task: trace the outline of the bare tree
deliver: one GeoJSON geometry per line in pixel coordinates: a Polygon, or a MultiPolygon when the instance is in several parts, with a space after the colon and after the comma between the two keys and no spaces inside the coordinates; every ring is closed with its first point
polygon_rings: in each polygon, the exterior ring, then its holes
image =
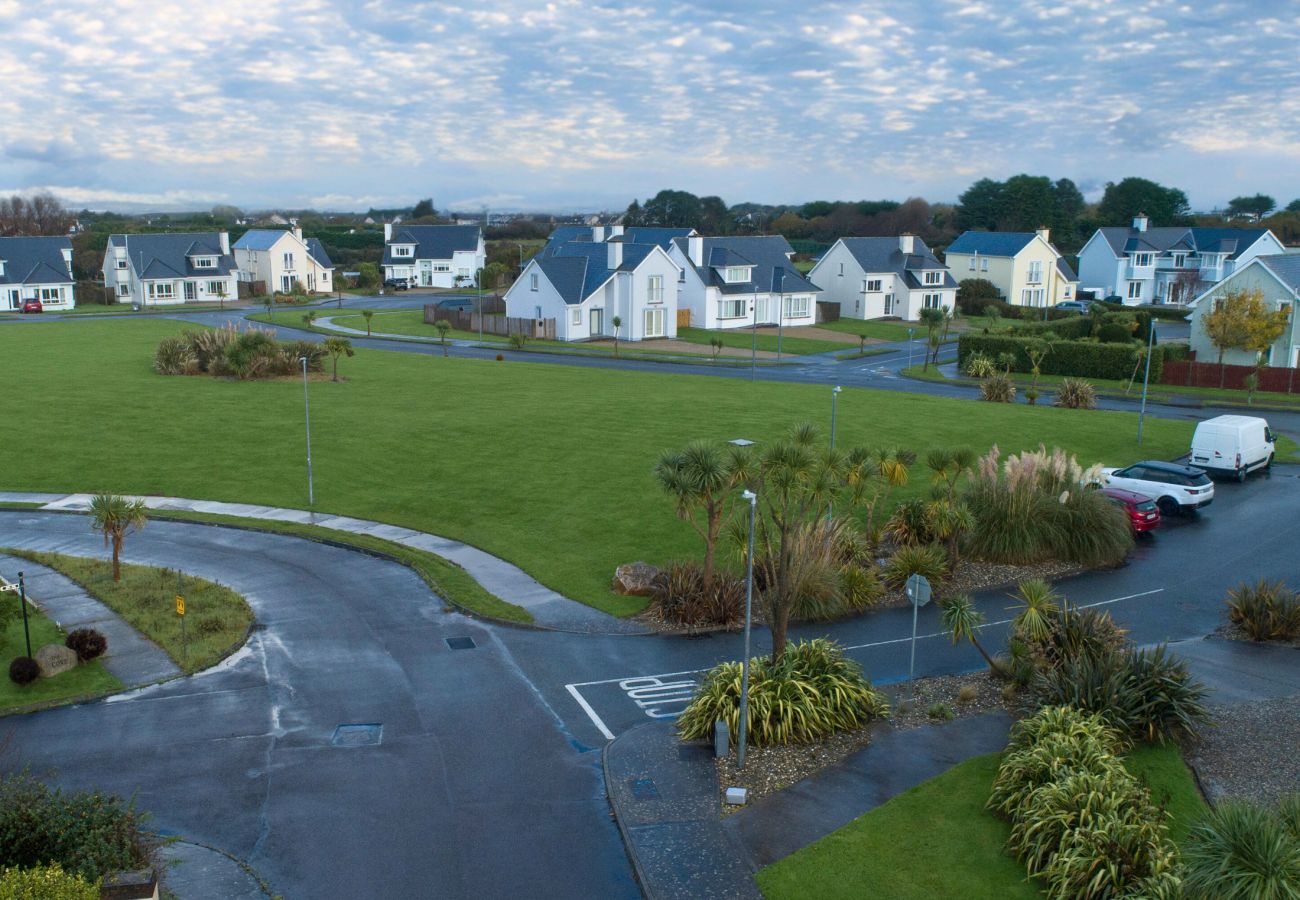
{"type": "Polygon", "coordinates": [[[74,220],[72,214],[49,192],[41,192],[26,198],[16,195],[6,199],[0,199],[0,236],[66,235],[74,220]]]}

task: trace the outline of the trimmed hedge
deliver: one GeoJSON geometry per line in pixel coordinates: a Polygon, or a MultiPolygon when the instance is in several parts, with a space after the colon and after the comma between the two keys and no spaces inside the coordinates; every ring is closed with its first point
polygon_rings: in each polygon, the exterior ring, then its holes
{"type": "MultiPolygon", "coordinates": [[[[1098,379],[1123,380],[1132,377],[1140,352],[1140,346],[1133,342],[1125,344],[1102,344],[1089,341],[1063,340],[1051,343],[1051,349],[1040,365],[1041,374],[1062,375],[1098,379]]],[[[1009,335],[977,334],[967,333],[960,336],[958,346],[958,367],[963,370],[970,355],[979,351],[996,361],[1002,353],[1014,354],[1013,371],[1029,373],[1032,368],[1025,349],[1036,339],[1009,335]]],[[[1163,353],[1155,353],[1151,362],[1151,381],[1158,382],[1163,366],[1163,353]]]]}

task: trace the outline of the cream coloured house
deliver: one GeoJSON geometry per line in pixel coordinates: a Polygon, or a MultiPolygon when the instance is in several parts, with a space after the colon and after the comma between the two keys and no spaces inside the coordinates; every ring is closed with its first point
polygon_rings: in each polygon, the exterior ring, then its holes
{"type": "Polygon", "coordinates": [[[945,262],[957,282],[983,278],[996,286],[1008,303],[1031,307],[1054,306],[1062,301],[1077,299],[1078,278],[1060,253],[1050,242],[1048,228],[1040,228],[1035,232],[989,232],[967,231],[955,240],[946,251],[945,262]]]}
{"type": "Polygon", "coordinates": [[[333,266],[323,246],[316,238],[304,240],[300,227],[287,230],[269,229],[252,229],[240,237],[233,246],[234,255],[239,271],[239,280],[247,282],[262,282],[268,292],[290,293],[297,284],[309,292],[328,292],[333,290],[333,266]]]}

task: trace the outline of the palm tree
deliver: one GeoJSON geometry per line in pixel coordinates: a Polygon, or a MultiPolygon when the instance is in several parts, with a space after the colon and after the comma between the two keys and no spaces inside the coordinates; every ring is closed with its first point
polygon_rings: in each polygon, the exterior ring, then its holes
{"type": "Polygon", "coordinates": [[[1013,633],[1017,633],[1026,640],[1037,643],[1044,641],[1051,635],[1051,620],[1059,611],[1059,602],[1062,598],[1045,579],[1033,578],[1020,582],[1016,594],[1011,595],[1018,605],[1007,608],[1019,610],[1012,622],[1013,633]]]}
{"type": "Polygon", "coordinates": [[[371,337],[371,323],[374,313],[373,309],[366,309],[361,312],[366,322],[367,332],[367,336],[371,337]]]}
{"type": "Polygon", "coordinates": [[[985,621],[984,615],[977,610],[969,595],[955,595],[947,601],[943,609],[943,619],[945,627],[951,632],[952,642],[956,644],[963,640],[969,640],[994,672],[1000,675],[1004,672],[1002,667],[986,652],[976,637],[976,633],[985,621]]]}
{"type": "Polygon", "coordinates": [[[937,348],[941,346],[940,327],[944,321],[944,310],[939,308],[925,308],[920,311],[920,320],[927,326],[927,350],[924,361],[923,371],[928,370],[932,351],[937,356],[937,348]]]}
{"type": "Polygon", "coordinates": [[[725,451],[709,441],[693,441],[682,450],[664,453],[655,467],[654,474],[660,485],[676,502],[678,517],[690,523],[706,543],[702,577],[706,586],[711,585],[714,571],[716,543],[728,509],[735,500],[739,474],[746,470],[748,457],[743,447],[730,447],[725,451]],[[698,524],[692,516],[697,510],[703,512],[703,522],[698,524]]]}
{"type": "Polygon", "coordinates": [[[612,317],[611,323],[614,329],[614,355],[618,357],[618,346],[619,330],[622,324],[622,318],[616,315],[612,317]]]}
{"type": "Polygon", "coordinates": [[[92,498],[90,506],[92,517],[92,530],[103,533],[106,546],[112,546],[113,581],[118,582],[121,574],[120,555],[126,534],[130,531],[142,529],[147,522],[146,509],[143,500],[131,499],[116,495],[98,494],[92,498]]]}
{"type": "Polygon", "coordinates": [[[313,326],[317,313],[314,311],[308,311],[303,316],[303,321],[309,329],[313,326]]]}
{"type": "Polygon", "coordinates": [[[337,370],[338,359],[342,356],[352,357],[356,355],[349,339],[339,337],[327,337],[323,346],[333,359],[333,375],[332,380],[335,382],[339,381],[337,370]]]}
{"type": "Polygon", "coordinates": [[[450,328],[449,323],[445,320],[437,320],[434,324],[444,351],[444,357],[448,356],[446,340],[446,336],[450,328]]]}

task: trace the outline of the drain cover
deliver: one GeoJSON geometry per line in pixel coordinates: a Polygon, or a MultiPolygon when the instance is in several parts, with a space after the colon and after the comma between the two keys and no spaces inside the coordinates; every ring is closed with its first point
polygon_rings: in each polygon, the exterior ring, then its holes
{"type": "Polygon", "coordinates": [[[353,747],[379,745],[382,741],[382,724],[343,724],[337,726],[331,741],[332,746],[341,747],[353,747]]]}
{"type": "Polygon", "coordinates": [[[455,638],[449,638],[445,639],[446,643],[451,650],[461,650],[474,649],[476,645],[473,639],[468,637],[457,637],[455,638]]]}
{"type": "Polygon", "coordinates": [[[630,786],[633,797],[638,800],[648,800],[657,798],[659,795],[653,779],[647,778],[638,778],[630,781],[630,786]]]}

